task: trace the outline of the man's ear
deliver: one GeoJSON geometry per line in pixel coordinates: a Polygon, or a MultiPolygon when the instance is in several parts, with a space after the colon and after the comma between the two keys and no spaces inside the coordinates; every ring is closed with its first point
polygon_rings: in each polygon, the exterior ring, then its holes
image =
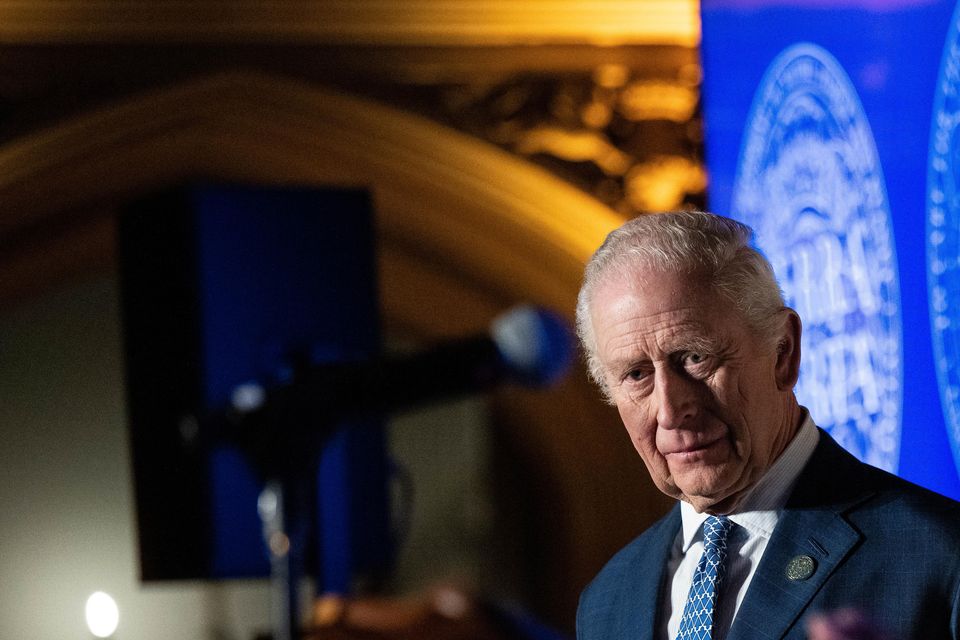
{"type": "Polygon", "coordinates": [[[793,389],[797,382],[799,374],[801,350],[800,345],[800,340],[802,328],[800,319],[797,313],[789,308],[784,308],[780,313],[783,317],[783,324],[781,328],[781,334],[777,344],[777,357],[775,373],[778,390],[788,391],[793,389]]]}

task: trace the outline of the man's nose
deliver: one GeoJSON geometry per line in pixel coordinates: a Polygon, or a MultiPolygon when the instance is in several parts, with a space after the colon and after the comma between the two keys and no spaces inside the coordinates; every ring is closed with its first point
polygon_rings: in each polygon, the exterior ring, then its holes
{"type": "Polygon", "coordinates": [[[696,387],[696,381],[683,374],[667,367],[656,370],[654,382],[655,386],[654,395],[657,403],[656,407],[658,426],[667,429],[674,429],[679,428],[696,416],[698,408],[698,391],[696,387]]]}

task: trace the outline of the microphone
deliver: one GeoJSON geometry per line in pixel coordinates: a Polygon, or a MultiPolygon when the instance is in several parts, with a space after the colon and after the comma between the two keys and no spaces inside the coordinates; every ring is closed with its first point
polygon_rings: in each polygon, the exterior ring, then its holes
{"type": "Polygon", "coordinates": [[[566,323],[554,313],[531,306],[519,306],[494,319],[488,334],[449,341],[410,355],[396,355],[365,361],[323,364],[308,367],[293,376],[292,380],[273,389],[267,389],[259,383],[246,383],[235,388],[231,396],[231,413],[240,418],[281,408],[282,415],[332,422],[343,417],[388,414],[466,394],[487,391],[499,384],[510,383],[533,387],[547,386],[559,380],[568,370],[574,354],[572,335],[566,323]]]}

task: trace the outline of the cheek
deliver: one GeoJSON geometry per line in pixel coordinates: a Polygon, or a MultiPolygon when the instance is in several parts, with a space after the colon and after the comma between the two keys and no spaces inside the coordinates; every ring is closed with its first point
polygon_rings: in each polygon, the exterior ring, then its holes
{"type": "Polygon", "coordinates": [[[655,417],[650,414],[649,410],[634,404],[623,406],[618,405],[622,421],[633,445],[655,485],[663,492],[670,496],[679,497],[672,475],[666,460],[659,452],[656,442],[657,434],[657,423],[655,417]]]}
{"type": "Polygon", "coordinates": [[[732,409],[729,423],[734,433],[738,452],[743,457],[762,454],[763,450],[769,446],[769,442],[774,436],[773,423],[776,417],[770,411],[776,404],[775,393],[771,392],[770,375],[757,375],[755,371],[753,376],[743,376],[738,379],[736,402],[727,406],[732,409]]]}
{"type": "Polygon", "coordinates": [[[714,400],[713,411],[717,418],[726,424],[729,431],[729,436],[738,455],[748,455],[752,447],[752,434],[747,426],[753,417],[749,415],[750,404],[749,399],[751,386],[750,382],[741,376],[731,376],[711,388],[712,395],[714,400]]]}
{"type": "Polygon", "coordinates": [[[652,417],[648,409],[641,403],[626,402],[617,404],[620,416],[632,443],[644,460],[649,462],[651,458],[657,455],[656,444],[656,421],[652,417]]]}

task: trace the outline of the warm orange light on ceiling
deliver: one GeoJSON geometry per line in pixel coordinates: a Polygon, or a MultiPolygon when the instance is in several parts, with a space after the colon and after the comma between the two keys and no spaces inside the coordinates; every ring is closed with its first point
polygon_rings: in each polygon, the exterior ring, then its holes
{"type": "Polygon", "coordinates": [[[485,46],[525,44],[588,44],[611,45],[664,44],[695,46],[700,40],[698,0],[409,0],[329,0],[321,3],[314,0],[194,0],[0,0],[0,42],[149,41],[269,41],[338,44],[485,46]]]}

